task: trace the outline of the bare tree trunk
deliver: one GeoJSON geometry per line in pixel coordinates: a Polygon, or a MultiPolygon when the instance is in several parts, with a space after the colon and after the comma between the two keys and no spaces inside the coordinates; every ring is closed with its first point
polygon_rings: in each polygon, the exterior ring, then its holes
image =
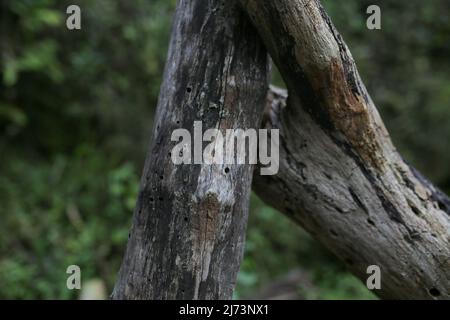
{"type": "MultiPolygon", "coordinates": [[[[263,199],[296,221],[340,257],[355,274],[365,280],[367,265],[377,264],[382,270],[382,289],[376,292],[382,298],[450,298],[450,200],[416,171],[405,163],[394,147],[380,117],[359,76],[349,50],[317,0],[240,0],[280,70],[289,90],[289,99],[284,91],[275,89],[271,91],[264,125],[281,129],[280,172],[274,176],[255,176],[254,187],[263,199]]],[[[192,130],[194,120],[203,120],[203,128],[256,128],[259,124],[266,88],[267,68],[265,51],[233,1],[180,0],[177,9],[164,79],[159,100],[152,142],[145,166],[128,246],[113,296],[117,299],[198,299],[230,298],[242,254],[247,217],[252,166],[188,165],[174,166],[170,158],[171,149],[177,142],[170,142],[171,132],[178,127],[192,130]]]]}
{"type": "Polygon", "coordinates": [[[382,121],[358,74],[355,64],[346,45],[317,0],[240,0],[258,31],[287,85],[289,97],[283,91],[273,90],[269,98],[269,108],[264,125],[280,129],[280,172],[274,176],[255,176],[254,186],[257,192],[265,201],[294,219],[344,261],[353,273],[365,281],[367,277],[366,268],[370,265],[378,265],[382,271],[381,290],[375,292],[382,298],[439,299],[450,299],[450,200],[403,161],[393,145],[382,121]]]}
{"type": "Polygon", "coordinates": [[[223,0],[179,0],[175,15],[165,73],[158,104],[152,142],[146,161],[129,241],[117,283],[112,296],[113,299],[231,299],[244,245],[253,167],[249,165],[173,165],[170,153],[173,146],[179,142],[171,142],[171,133],[178,128],[185,128],[193,132],[194,121],[203,120],[203,129],[216,128],[223,130],[230,128],[259,128],[267,89],[267,54],[252,26],[238,9],[235,1],[223,0]]]}

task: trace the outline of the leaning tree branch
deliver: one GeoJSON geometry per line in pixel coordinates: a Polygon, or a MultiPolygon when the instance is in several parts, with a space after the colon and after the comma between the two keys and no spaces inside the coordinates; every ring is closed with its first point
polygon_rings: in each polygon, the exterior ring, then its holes
{"type": "Polygon", "coordinates": [[[126,252],[112,298],[117,299],[231,299],[243,252],[253,169],[252,165],[238,165],[234,166],[197,164],[174,165],[171,159],[171,150],[178,142],[171,141],[171,133],[178,128],[188,129],[193,137],[194,121],[202,121],[204,130],[214,128],[221,130],[236,128],[256,128],[260,125],[267,88],[268,63],[266,51],[251,24],[233,0],[179,0],[176,10],[163,83],[160,92],[152,141],[144,168],[138,200],[133,219],[133,224],[126,252]]]}
{"type": "Polygon", "coordinates": [[[264,125],[280,129],[280,172],[274,176],[254,176],[254,189],[265,201],[294,219],[344,261],[351,271],[361,279],[367,279],[366,268],[370,265],[378,265],[382,272],[382,289],[376,292],[381,298],[450,298],[450,202],[448,198],[407,164],[403,160],[395,148],[374,104],[361,80],[350,52],[318,0],[240,0],[242,5],[258,31],[287,85],[289,97],[282,90],[271,90],[269,107],[264,125]]]}

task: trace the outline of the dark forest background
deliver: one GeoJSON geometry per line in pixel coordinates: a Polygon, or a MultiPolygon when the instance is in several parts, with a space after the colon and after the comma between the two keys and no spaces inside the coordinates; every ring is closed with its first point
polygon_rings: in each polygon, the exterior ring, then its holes
{"type": "MultiPolygon", "coordinates": [[[[171,17],[175,6],[175,0],[1,0],[0,6],[0,298],[34,298],[73,299],[83,297],[106,298],[111,291],[123,256],[147,146],[149,141],[170,32],[171,17]],[[70,4],[78,4],[82,11],[82,31],[68,31],[65,25],[65,9],[70,4]],[[80,265],[82,273],[83,291],[66,289],[66,267],[72,264],[80,265]]],[[[407,161],[415,165],[446,192],[450,192],[450,44],[449,0],[395,0],[374,1],[358,0],[328,0],[322,1],[351,50],[364,80],[397,146],[407,161]],[[382,30],[371,31],[366,28],[366,7],[377,2],[382,11],[382,30]]],[[[253,196],[245,256],[238,279],[235,298],[272,297],[319,299],[373,299],[373,295],[319,244],[281,215],[253,196]]],[[[276,73],[273,82],[283,85],[276,73]]]]}

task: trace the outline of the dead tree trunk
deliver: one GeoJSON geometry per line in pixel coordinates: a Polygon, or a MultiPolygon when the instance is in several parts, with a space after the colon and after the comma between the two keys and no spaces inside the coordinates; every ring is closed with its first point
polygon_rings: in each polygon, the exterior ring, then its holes
{"type": "MultiPolygon", "coordinates": [[[[450,298],[450,200],[402,160],[392,143],[382,121],[359,76],[349,50],[317,0],[240,0],[280,70],[289,90],[288,100],[284,91],[276,90],[271,91],[264,126],[280,128],[280,172],[274,176],[255,176],[254,187],[264,200],[292,218],[331,249],[360,279],[365,279],[367,265],[377,264],[382,270],[382,289],[375,293],[384,298],[450,298]]],[[[185,165],[174,166],[169,154],[176,142],[169,141],[172,131],[177,128],[193,129],[194,120],[202,120],[205,128],[254,128],[259,124],[266,86],[266,54],[252,30],[235,6],[234,1],[180,0],[177,9],[165,74],[160,96],[152,142],[145,166],[128,246],[113,297],[117,299],[163,299],[230,298],[243,249],[252,166],[185,165]]]]}
{"type": "Polygon", "coordinates": [[[203,121],[203,129],[216,128],[223,130],[230,128],[259,128],[267,89],[267,54],[254,29],[238,9],[235,1],[223,0],[180,0],[176,10],[164,78],[160,93],[152,141],[146,161],[129,241],[116,286],[112,295],[112,299],[231,299],[243,250],[253,169],[251,165],[174,165],[171,160],[171,149],[177,142],[171,142],[171,133],[179,127],[193,132],[194,121],[203,121]]]}
{"type": "Polygon", "coordinates": [[[322,7],[317,0],[240,0],[250,17],[285,80],[289,93],[287,100],[284,92],[275,90],[271,95],[265,125],[280,128],[280,172],[273,176],[255,176],[254,186],[257,192],[265,201],[294,219],[344,261],[353,273],[363,279],[367,279],[366,268],[370,265],[377,265],[382,269],[381,289],[375,293],[384,298],[431,298],[450,299],[450,200],[403,161],[393,145],[382,121],[360,78],[349,50],[322,7]]]}

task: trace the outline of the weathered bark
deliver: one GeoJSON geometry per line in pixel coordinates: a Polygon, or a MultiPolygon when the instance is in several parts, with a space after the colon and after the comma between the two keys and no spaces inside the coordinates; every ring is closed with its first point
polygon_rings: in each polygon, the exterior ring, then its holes
{"type": "Polygon", "coordinates": [[[254,188],[263,200],[294,219],[344,261],[353,273],[365,281],[367,266],[375,264],[382,269],[382,289],[375,292],[382,298],[450,299],[450,200],[403,161],[393,145],[382,121],[358,74],[355,64],[346,45],[317,0],[240,0],[259,33],[285,81],[289,92],[287,100],[283,91],[272,91],[265,126],[280,128],[280,172],[273,176],[254,176],[254,188]]]}
{"type": "Polygon", "coordinates": [[[170,151],[177,142],[170,142],[173,129],[186,128],[193,134],[193,123],[197,120],[203,121],[203,129],[216,128],[223,130],[230,128],[259,128],[267,87],[267,54],[255,30],[239,10],[235,1],[223,0],[179,0],[175,15],[165,73],[158,104],[152,143],[146,161],[129,241],[112,299],[231,299],[243,250],[253,169],[252,165],[174,165],[171,160],[170,151]]]}

